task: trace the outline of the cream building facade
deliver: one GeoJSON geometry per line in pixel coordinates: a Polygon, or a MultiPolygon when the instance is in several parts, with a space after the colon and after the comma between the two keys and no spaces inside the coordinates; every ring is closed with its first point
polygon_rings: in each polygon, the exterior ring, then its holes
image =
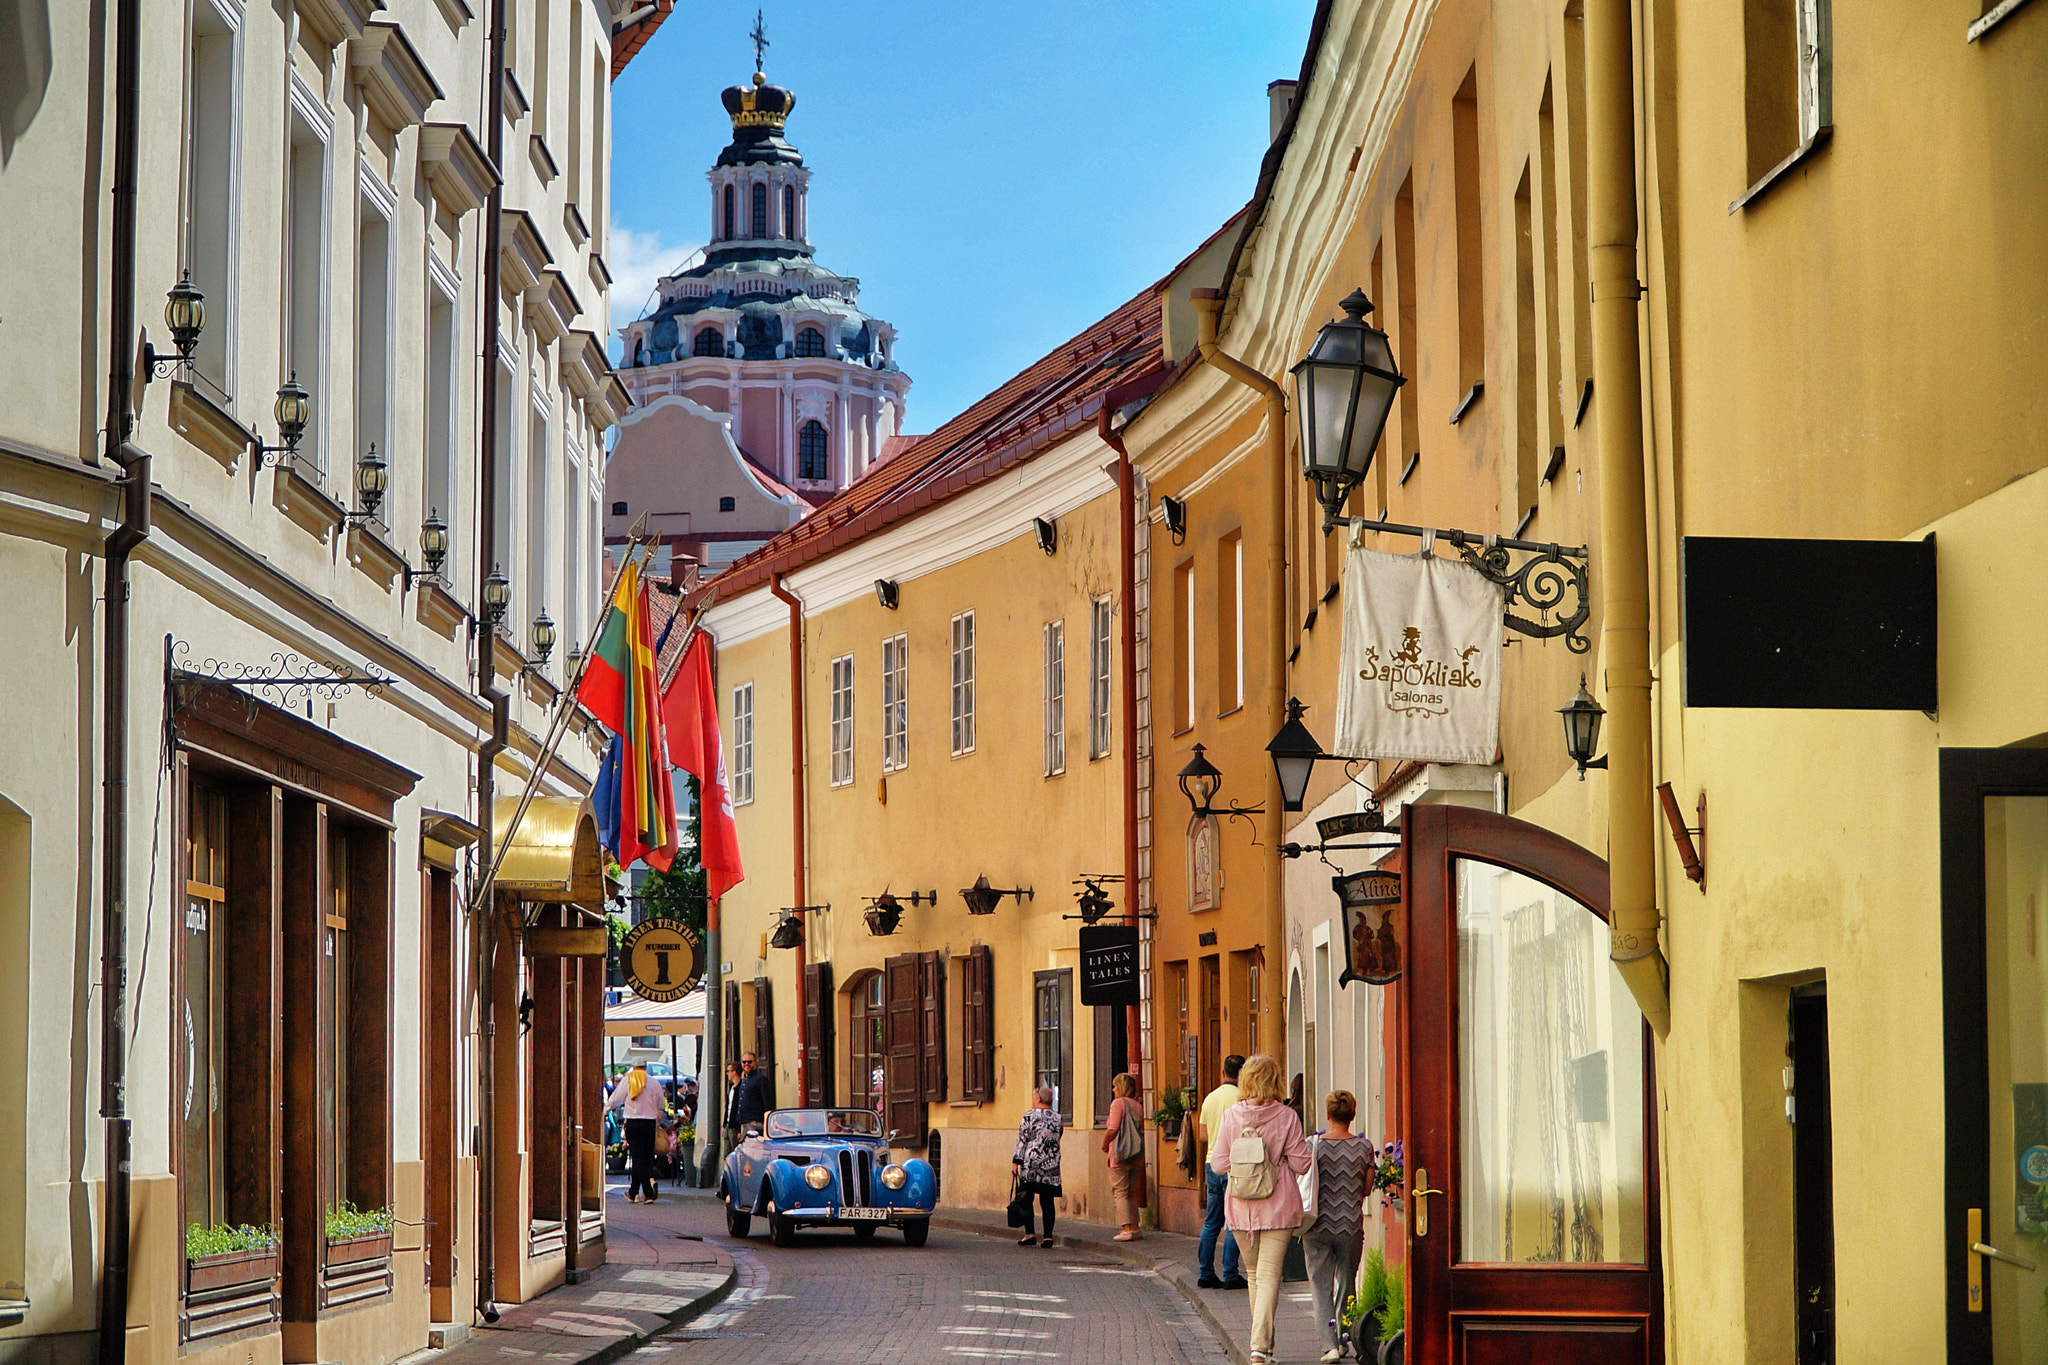
{"type": "MultiPolygon", "coordinates": [[[[0,175],[0,290],[10,301],[0,344],[0,620],[13,645],[0,668],[25,703],[0,734],[0,1358],[387,1362],[424,1347],[430,1322],[468,1322],[481,1299],[520,1300],[603,1256],[602,1219],[568,1214],[563,1085],[581,1056],[573,1029],[499,1040],[494,1081],[481,1049],[480,947],[499,932],[497,999],[531,991],[569,1015],[596,977],[569,958],[526,958],[492,912],[471,913],[480,841],[505,830],[478,791],[487,764],[500,797],[525,783],[558,706],[567,649],[596,621],[602,443],[628,402],[604,358],[610,87],[618,6],[603,0],[512,7],[502,100],[491,104],[489,17],[452,0],[30,6],[48,19],[0,36],[28,89],[9,92],[0,175]],[[184,278],[205,297],[191,362],[177,365],[163,299],[184,278]],[[494,506],[486,506],[481,354],[499,369],[494,506]],[[303,435],[288,443],[276,394],[293,381],[305,394],[303,435]],[[501,629],[478,628],[494,563],[509,585],[501,629]],[[529,625],[545,613],[563,646],[546,657],[529,625]],[[486,685],[506,696],[500,752],[486,685]],[[144,337],[161,365],[133,363],[144,337]]],[[[541,780],[542,804],[511,850],[500,894],[546,904],[602,896],[601,883],[570,868],[598,738],[579,715],[541,780]]]]}

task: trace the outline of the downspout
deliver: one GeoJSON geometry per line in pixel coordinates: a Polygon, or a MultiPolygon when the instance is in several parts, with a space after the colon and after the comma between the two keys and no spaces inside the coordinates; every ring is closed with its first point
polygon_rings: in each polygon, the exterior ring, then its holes
{"type": "MultiPolygon", "coordinates": [[[[1288,502],[1284,393],[1277,382],[1220,350],[1217,334],[1222,301],[1216,289],[1195,289],[1190,292],[1198,318],[1198,348],[1202,360],[1225,375],[1257,391],[1265,399],[1268,520],[1267,555],[1269,646],[1267,690],[1268,727],[1276,733],[1281,724],[1288,693],[1288,639],[1291,631],[1287,613],[1288,572],[1286,539],[1288,502]]],[[[1266,901],[1265,942],[1274,965],[1283,961],[1284,928],[1282,867],[1279,850],[1286,836],[1277,771],[1268,763],[1259,765],[1265,770],[1265,821],[1268,852],[1263,867],[1266,901]]],[[[1261,993],[1270,1001],[1270,990],[1261,993]]]]}
{"type": "MultiPolygon", "coordinates": [[[[1106,398],[1097,415],[1097,431],[1101,439],[1117,453],[1120,564],[1119,607],[1120,646],[1124,665],[1119,670],[1122,743],[1123,850],[1127,926],[1137,929],[1140,924],[1137,900],[1139,881],[1137,794],[1138,772],[1135,593],[1136,490],[1133,463],[1120,435],[1111,427],[1112,410],[1106,398]]],[[[1141,1005],[1131,1005],[1127,1021],[1129,1071],[1138,1076],[1143,1091],[1143,1036],[1141,1005]]]]}
{"type": "Polygon", "coordinates": [[[110,367],[104,454],[122,469],[123,515],[104,546],[106,609],[104,613],[101,981],[102,1003],[101,1114],[104,1121],[104,1218],[98,1358],[102,1365],[122,1365],[125,1355],[129,1295],[131,1122],[125,1103],[128,1020],[127,940],[128,744],[130,600],[130,555],[150,535],[150,456],[129,442],[134,423],[135,295],[140,101],[140,0],[119,0],[116,16],[116,123],[111,260],[112,281],[108,343],[110,367]]]}
{"type": "MultiPolygon", "coordinates": [[[[478,899],[483,920],[478,932],[477,986],[481,1024],[477,1210],[478,1246],[477,1309],[486,1323],[499,1319],[495,1304],[496,1049],[494,964],[499,927],[494,884],[485,884],[478,899]]],[[[479,525],[475,599],[481,610],[483,581],[498,557],[496,517],[499,386],[498,338],[502,291],[502,177],[500,173],[486,199],[482,265],[481,352],[482,373],[478,479],[479,525]]],[[[490,736],[479,748],[477,783],[480,866],[488,871],[495,864],[495,760],[509,745],[509,697],[496,688],[494,629],[478,629],[477,692],[493,712],[490,736]]],[[[503,106],[505,63],[506,0],[492,0],[486,79],[489,159],[495,171],[503,165],[503,106]]]]}
{"type": "Polygon", "coordinates": [[[784,576],[778,572],[771,578],[771,593],[789,606],[792,785],[791,793],[792,883],[800,937],[794,951],[794,975],[798,999],[795,1013],[797,1040],[797,1087],[800,1102],[808,1103],[807,1023],[803,996],[809,927],[803,907],[807,905],[805,794],[805,719],[803,664],[803,603],[784,587],[784,576]]]}
{"type": "Polygon", "coordinates": [[[1602,576],[1603,654],[1607,711],[1611,958],[1658,1036],[1669,1033],[1668,965],[1659,946],[1651,756],[1651,691],[1647,541],[1638,301],[1643,291],[1636,274],[1638,222],[1630,0],[1588,0],[1585,9],[1588,69],[1590,271],[1595,411],[1597,419],[1601,546],[1606,562],[1602,576]]]}

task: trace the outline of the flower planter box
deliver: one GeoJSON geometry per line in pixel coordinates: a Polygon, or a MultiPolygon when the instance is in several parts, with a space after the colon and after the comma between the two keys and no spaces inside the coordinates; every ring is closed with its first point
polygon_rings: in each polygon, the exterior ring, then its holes
{"type": "Polygon", "coordinates": [[[194,1259],[188,1262],[188,1290],[193,1293],[271,1281],[276,1277],[279,1267],[279,1254],[275,1247],[266,1249],[231,1252],[194,1259]]]}
{"type": "Polygon", "coordinates": [[[327,1240],[323,1263],[331,1267],[357,1262],[388,1259],[391,1253],[392,1235],[387,1231],[353,1237],[327,1240]]]}
{"type": "Polygon", "coordinates": [[[1159,1133],[1162,1139],[1169,1142],[1175,1142],[1179,1140],[1183,1120],[1174,1119],[1172,1120],[1160,1120],[1157,1125],[1159,1133]]]}

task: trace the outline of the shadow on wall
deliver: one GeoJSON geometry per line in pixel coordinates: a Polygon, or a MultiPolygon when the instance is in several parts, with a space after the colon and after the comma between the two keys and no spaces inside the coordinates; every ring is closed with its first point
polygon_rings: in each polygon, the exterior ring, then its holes
{"type": "Polygon", "coordinates": [[[47,0],[0,0],[0,169],[10,161],[13,148],[32,123],[42,104],[52,69],[50,34],[47,0]]]}

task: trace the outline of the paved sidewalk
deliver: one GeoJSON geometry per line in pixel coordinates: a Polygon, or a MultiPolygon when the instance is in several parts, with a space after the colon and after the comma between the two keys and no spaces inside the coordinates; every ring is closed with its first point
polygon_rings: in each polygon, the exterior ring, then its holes
{"type": "MultiPolygon", "coordinates": [[[[1249,1365],[1250,1306],[1247,1292],[1197,1288],[1196,1238],[1152,1229],[1132,1243],[1112,1240],[1116,1228],[1062,1217],[1055,1224],[1055,1241],[1063,1246],[1116,1256],[1149,1268],[1173,1285],[1195,1308],[1225,1345],[1236,1365],[1249,1365]]],[[[1306,1282],[1283,1283],[1275,1318],[1274,1358],[1284,1365],[1318,1361],[1324,1347],[1306,1282]]],[[[1015,1240],[1018,1231],[1007,1226],[1004,1211],[941,1207],[934,1216],[933,1225],[1015,1240]]]]}
{"type": "Polygon", "coordinates": [[[678,1235],[677,1200],[667,1193],[655,1206],[629,1205],[616,1196],[622,1185],[608,1194],[607,1263],[594,1269],[584,1283],[562,1286],[524,1304],[504,1307],[496,1324],[478,1324],[466,1337],[445,1349],[420,1352],[408,1358],[409,1365],[510,1365],[514,1362],[549,1362],[553,1365],[606,1365],[660,1333],[689,1320],[720,1301],[737,1282],[732,1255],[693,1236],[678,1235]]]}

